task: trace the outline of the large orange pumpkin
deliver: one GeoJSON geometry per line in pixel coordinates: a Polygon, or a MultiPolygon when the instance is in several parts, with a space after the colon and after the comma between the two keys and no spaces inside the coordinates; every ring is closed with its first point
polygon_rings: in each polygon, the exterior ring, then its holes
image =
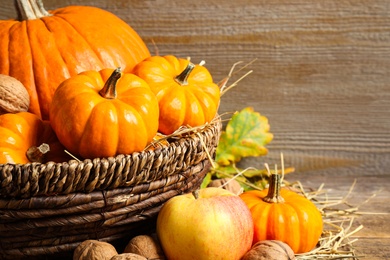
{"type": "Polygon", "coordinates": [[[60,141],[73,155],[88,158],[108,157],[120,154],[128,154],[142,150],[150,143],[157,133],[159,112],[157,99],[145,81],[133,74],[127,73],[121,73],[119,69],[104,69],[100,71],[89,71],[83,72],[64,81],[56,90],[50,109],[50,122],[60,141]]]}
{"type": "Polygon", "coordinates": [[[70,6],[47,12],[43,7],[41,0],[15,0],[19,17],[19,20],[0,20],[0,74],[5,74],[14,77],[23,83],[29,92],[31,102],[29,111],[39,116],[43,119],[48,119],[50,102],[57,86],[64,80],[85,70],[100,70],[104,68],[113,68],[121,67],[124,72],[130,71],[136,63],[151,55],[140,37],[130,26],[113,14],[98,8],[82,6],[70,6]]]}
{"type": "Polygon", "coordinates": [[[181,126],[187,126],[195,127],[210,122],[215,116],[218,110],[220,99],[220,89],[213,81],[211,74],[204,66],[192,64],[189,60],[170,55],[165,56],[152,56],[137,64],[132,72],[145,80],[158,98],[160,111],[159,131],[164,134],[171,134],[181,126]]]}
{"type": "Polygon", "coordinates": [[[300,195],[290,190],[280,188],[280,175],[272,173],[269,185],[269,189],[261,190],[253,190],[245,192],[240,195],[251,211],[255,226],[253,243],[264,240],[278,240],[287,243],[295,253],[303,253],[312,250],[316,245],[322,233],[323,226],[322,215],[315,205],[311,201],[300,195]]]}
{"type": "Polygon", "coordinates": [[[21,112],[16,114],[10,113],[0,115],[0,163],[5,164],[5,163],[22,164],[33,162],[45,162],[49,161],[62,162],[72,159],[64,152],[64,148],[57,138],[48,121],[43,121],[34,114],[27,112],[21,112]]]}

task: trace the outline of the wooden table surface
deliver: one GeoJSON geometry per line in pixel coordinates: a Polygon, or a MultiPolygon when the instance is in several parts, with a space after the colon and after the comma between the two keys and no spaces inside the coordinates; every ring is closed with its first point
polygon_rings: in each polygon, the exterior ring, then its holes
{"type": "MultiPolygon", "coordinates": [[[[274,138],[269,147],[269,154],[264,157],[246,160],[245,164],[258,167],[265,163],[278,163],[280,152],[284,154],[286,166],[293,166],[297,171],[286,178],[291,181],[298,180],[306,187],[318,188],[322,183],[331,196],[344,196],[356,179],[356,186],[347,201],[360,207],[354,225],[364,225],[363,229],[351,237],[359,239],[354,243],[357,255],[369,259],[390,259],[390,137],[390,2],[386,0],[313,0],[276,0],[272,1],[256,0],[225,1],[221,0],[176,1],[159,0],[43,0],[48,10],[68,5],[90,5],[102,8],[115,14],[132,26],[145,41],[153,54],[171,54],[183,57],[190,56],[194,62],[204,61],[217,82],[225,77],[234,63],[241,61],[245,64],[254,61],[245,71],[254,70],[251,74],[240,81],[238,85],[222,97],[221,113],[237,111],[249,105],[268,118],[274,138]]],[[[10,0],[1,0],[0,19],[15,18],[14,8],[10,0]]]]}

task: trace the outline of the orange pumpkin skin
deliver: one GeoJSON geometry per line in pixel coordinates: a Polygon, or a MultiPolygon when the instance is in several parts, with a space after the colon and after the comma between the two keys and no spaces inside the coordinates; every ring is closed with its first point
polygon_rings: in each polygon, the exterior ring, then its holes
{"type": "MultiPolygon", "coordinates": [[[[150,55],[146,45],[135,31],[126,23],[113,14],[98,8],[82,6],[70,6],[50,11],[50,15],[39,17],[28,17],[29,20],[0,20],[0,74],[5,74],[14,77],[23,83],[29,93],[31,101],[29,111],[39,116],[43,119],[49,119],[49,106],[55,90],[62,81],[83,71],[90,70],[100,70],[104,68],[112,68],[121,67],[123,71],[129,71],[139,62],[150,55]]],[[[39,0],[29,0],[35,2],[39,0]]]]}
{"type": "Polygon", "coordinates": [[[157,133],[159,112],[157,100],[145,81],[130,73],[123,73],[115,85],[117,94],[116,98],[106,98],[99,93],[115,70],[109,69],[104,69],[100,71],[87,71],[66,80],[58,87],[53,99],[50,111],[50,122],[60,141],[73,155],[80,156],[85,159],[114,156],[118,154],[130,154],[134,152],[142,151],[157,133]]]}
{"type": "Polygon", "coordinates": [[[220,89],[213,81],[211,74],[204,66],[196,65],[187,78],[188,84],[184,85],[174,79],[182,73],[189,63],[188,59],[181,59],[171,55],[166,56],[152,56],[137,64],[132,72],[145,80],[157,97],[159,104],[160,113],[159,126],[159,132],[166,134],[171,134],[181,126],[189,126],[193,127],[201,125],[211,121],[215,116],[218,110],[220,99],[220,89]]]}
{"type": "Polygon", "coordinates": [[[22,112],[14,114],[10,113],[4,114],[0,116],[0,163],[25,164],[31,162],[26,155],[27,150],[31,147],[36,146],[36,147],[44,143],[48,144],[50,147],[50,151],[45,156],[45,161],[63,162],[68,160],[71,158],[64,152],[64,148],[58,140],[48,121],[43,121],[34,114],[27,112],[22,112]]]}
{"type": "Polygon", "coordinates": [[[296,254],[308,252],[315,247],[322,233],[323,227],[323,223],[321,214],[314,204],[309,200],[302,196],[292,191],[284,189],[280,189],[280,197],[284,198],[284,202],[267,202],[263,200],[269,195],[269,188],[261,191],[257,190],[246,191],[240,195],[251,211],[255,226],[253,243],[264,240],[278,240],[284,242],[289,245],[296,254]]]}

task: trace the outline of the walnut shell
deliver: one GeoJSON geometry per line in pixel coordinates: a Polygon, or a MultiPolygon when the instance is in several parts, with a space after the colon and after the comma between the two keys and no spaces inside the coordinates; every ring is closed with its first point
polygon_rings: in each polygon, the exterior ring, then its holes
{"type": "Polygon", "coordinates": [[[6,75],[0,74],[0,114],[8,113],[12,113],[23,112],[28,110],[30,105],[30,98],[28,93],[25,87],[20,81],[15,78],[6,75]]]}
{"type": "Polygon", "coordinates": [[[226,178],[222,178],[220,179],[216,179],[211,181],[208,185],[208,187],[220,187],[224,189],[228,190],[237,195],[241,194],[244,191],[239,183],[239,182],[234,179],[226,178]]]}
{"type": "Polygon", "coordinates": [[[275,240],[263,240],[265,241],[260,241],[253,245],[251,249],[245,254],[241,260],[292,260],[296,259],[293,251],[290,246],[283,242],[275,240]]]}
{"type": "Polygon", "coordinates": [[[165,257],[160,244],[156,236],[143,235],[139,235],[131,239],[127,245],[124,250],[124,253],[132,253],[140,255],[148,259],[165,259],[165,257]]]}
{"type": "Polygon", "coordinates": [[[114,246],[109,243],[101,241],[95,240],[85,240],[77,246],[74,252],[73,256],[73,260],[109,260],[114,256],[118,254],[114,246]]]}
{"type": "Polygon", "coordinates": [[[131,253],[121,253],[123,254],[119,254],[112,257],[111,260],[147,260],[147,258],[143,256],[137,254],[131,253]]]}

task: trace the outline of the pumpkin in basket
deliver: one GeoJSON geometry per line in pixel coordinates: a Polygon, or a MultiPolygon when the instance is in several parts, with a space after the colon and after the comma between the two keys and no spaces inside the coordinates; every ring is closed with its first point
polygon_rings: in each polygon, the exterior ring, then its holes
{"type": "Polygon", "coordinates": [[[113,14],[99,8],[83,6],[69,6],[46,12],[40,0],[14,0],[18,15],[18,20],[0,20],[0,73],[14,77],[23,83],[29,93],[31,101],[29,111],[39,116],[43,119],[48,119],[50,103],[55,90],[62,81],[83,71],[90,70],[100,70],[104,68],[112,68],[121,67],[125,72],[129,71],[139,62],[150,55],[146,45],[135,31],[125,22],[113,14]]]}
{"type": "Polygon", "coordinates": [[[0,115],[0,164],[10,163],[17,164],[23,164],[31,162],[46,162],[48,161],[61,162],[69,160],[71,158],[64,152],[64,148],[58,140],[48,121],[43,121],[34,114],[27,112],[14,113],[16,114],[8,113],[0,115]]]}
{"type": "Polygon", "coordinates": [[[254,221],[254,239],[253,243],[264,240],[278,240],[288,244],[295,253],[304,253],[313,249],[316,245],[322,233],[323,227],[322,215],[315,205],[311,201],[295,192],[287,189],[281,189],[281,182],[279,174],[272,174],[270,180],[268,189],[260,190],[252,190],[244,192],[240,196],[248,206],[252,214],[254,221]]]}
{"type": "Polygon", "coordinates": [[[119,154],[130,154],[134,152],[141,151],[150,143],[157,133],[159,112],[157,99],[145,81],[133,74],[120,72],[119,69],[104,69],[100,71],[87,71],[66,80],[57,88],[50,109],[50,122],[60,141],[73,155],[80,156],[85,159],[90,158],[110,157],[119,154]]]}
{"type": "Polygon", "coordinates": [[[171,55],[165,56],[152,56],[137,64],[132,72],[145,80],[149,85],[159,101],[160,114],[159,125],[159,132],[166,134],[170,134],[177,130],[180,126],[188,126],[195,127],[210,122],[215,116],[218,110],[220,99],[220,89],[213,81],[211,74],[204,66],[192,64],[189,60],[175,57],[171,55]]]}

